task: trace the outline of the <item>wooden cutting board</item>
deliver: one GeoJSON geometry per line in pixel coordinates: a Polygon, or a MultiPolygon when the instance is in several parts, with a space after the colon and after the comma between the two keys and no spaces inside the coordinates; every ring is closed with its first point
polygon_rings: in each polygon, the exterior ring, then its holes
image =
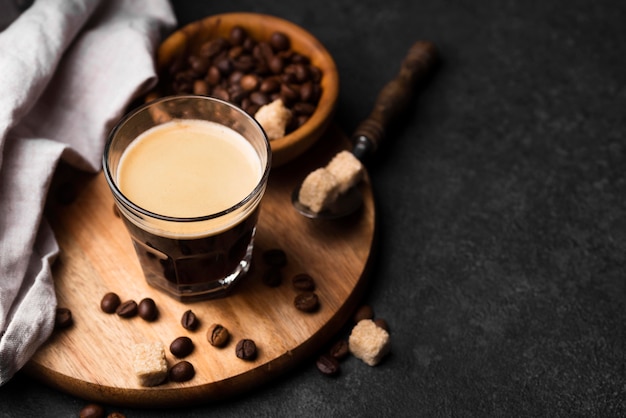
{"type": "MultiPolygon", "coordinates": [[[[50,199],[47,215],[62,249],[53,271],[59,306],[71,309],[75,323],[70,328],[54,331],[52,336],[37,352],[24,370],[49,385],[87,400],[112,404],[142,407],[180,406],[220,399],[251,390],[306,361],[311,361],[337,337],[340,330],[349,321],[363,294],[375,234],[375,209],[369,179],[362,184],[366,204],[361,211],[341,221],[314,221],[301,216],[291,207],[290,196],[295,185],[314,169],[327,163],[336,152],[350,146],[344,134],[333,125],[324,138],[302,157],[285,166],[272,170],[259,221],[252,270],[229,297],[192,303],[182,303],[151,287],[145,282],[133,248],[122,222],[114,213],[113,200],[102,174],[80,177],[73,173],[70,181],[77,190],[77,197],[69,204],[50,199]],[[153,388],[140,387],[132,371],[131,344],[159,340],[167,347],[178,336],[189,336],[196,348],[186,359],[194,365],[197,374],[192,380],[182,383],[166,383],[153,388]],[[128,320],[100,311],[100,300],[106,292],[115,292],[124,300],[152,297],[161,311],[157,321],[148,323],[138,316],[128,320]],[[314,313],[304,313],[295,309],[293,302],[296,293],[290,282],[291,276],[304,271],[316,280],[321,309],[314,313]],[[264,267],[260,254],[271,247],[286,250],[288,260],[282,285],[270,288],[260,280],[264,267]],[[214,322],[224,325],[231,333],[230,343],[222,350],[211,346],[206,339],[207,328],[214,322]],[[242,338],[254,339],[259,351],[255,361],[243,361],[235,356],[235,343],[242,338]],[[201,321],[199,328],[192,332],[183,328],[180,322],[182,314],[190,308],[201,321]]],[[[168,364],[178,361],[166,349],[168,364]]],[[[63,190],[65,178],[54,181],[63,190]]]]}

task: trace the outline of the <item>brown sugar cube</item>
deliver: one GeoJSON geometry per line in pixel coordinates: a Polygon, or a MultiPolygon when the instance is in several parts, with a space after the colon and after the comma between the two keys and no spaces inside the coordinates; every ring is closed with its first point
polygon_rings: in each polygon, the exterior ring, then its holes
{"type": "Polygon", "coordinates": [[[257,121],[264,129],[270,141],[281,138],[285,135],[286,128],[292,116],[292,111],[285,107],[281,99],[277,99],[272,102],[262,106],[258,109],[254,116],[257,121]]]}
{"type": "Polygon", "coordinates": [[[343,193],[351,187],[361,181],[364,172],[362,163],[350,151],[341,151],[329,162],[326,168],[337,180],[339,187],[338,189],[339,193],[343,193]]]}
{"type": "Polygon", "coordinates": [[[370,366],[375,366],[381,361],[383,357],[389,353],[391,348],[389,333],[375,324],[371,319],[363,319],[356,324],[349,337],[349,349],[352,354],[370,366]]]}
{"type": "Polygon", "coordinates": [[[324,168],[319,168],[308,175],[305,179],[299,191],[299,199],[300,203],[308,207],[314,212],[320,212],[329,205],[334,202],[338,195],[338,184],[336,178],[324,168]]]}
{"type": "Polygon", "coordinates": [[[161,342],[153,342],[151,343],[145,343],[135,344],[132,349],[133,355],[133,369],[141,386],[155,386],[161,383],[166,379],[168,372],[164,346],[161,342]]]}

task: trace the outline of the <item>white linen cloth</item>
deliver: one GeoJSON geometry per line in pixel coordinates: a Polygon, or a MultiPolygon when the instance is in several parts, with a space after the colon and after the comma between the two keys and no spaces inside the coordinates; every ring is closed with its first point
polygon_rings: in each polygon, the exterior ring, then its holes
{"type": "Polygon", "coordinates": [[[31,357],[52,332],[57,303],[50,266],[59,250],[51,229],[43,217],[43,208],[51,179],[59,161],[63,160],[79,169],[97,172],[101,167],[101,157],[107,134],[134,98],[151,88],[156,82],[153,57],[159,42],[177,23],[168,0],[37,0],[0,34],[0,385],[6,383],[31,357]]]}

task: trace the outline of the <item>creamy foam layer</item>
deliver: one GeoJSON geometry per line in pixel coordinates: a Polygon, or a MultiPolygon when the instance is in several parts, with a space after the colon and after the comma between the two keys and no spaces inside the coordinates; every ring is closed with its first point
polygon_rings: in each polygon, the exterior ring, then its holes
{"type": "Polygon", "coordinates": [[[158,214],[175,217],[200,217],[223,211],[235,205],[252,192],[262,176],[262,169],[259,158],[251,144],[237,132],[227,127],[213,122],[197,120],[175,120],[150,129],[138,137],[125,151],[120,161],[117,176],[118,186],[124,195],[140,207],[158,214]]]}

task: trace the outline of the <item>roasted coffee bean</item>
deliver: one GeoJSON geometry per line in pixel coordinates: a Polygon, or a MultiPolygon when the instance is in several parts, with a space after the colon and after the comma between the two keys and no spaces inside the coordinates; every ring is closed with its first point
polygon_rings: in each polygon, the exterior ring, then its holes
{"type": "Polygon", "coordinates": [[[298,114],[305,115],[309,116],[313,114],[315,110],[315,106],[310,103],[304,102],[298,102],[293,105],[293,111],[297,113],[298,114]]]}
{"type": "Polygon", "coordinates": [[[221,52],[226,48],[228,43],[225,39],[221,38],[218,38],[208,41],[201,46],[200,51],[200,55],[206,58],[213,58],[221,52]]]}
{"type": "Polygon", "coordinates": [[[258,76],[252,74],[248,74],[243,76],[242,76],[239,81],[240,86],[246,91],[252,91],[256,90],[259,86],[259,80],[258,76]]]}
{"type": "Polygon", "coordinates": [[[294,289],[298,291],[311,291],[315,290],[315,282],[313,278],[309,275],[305,273],[301,273],[292,277],[292,284],[294,289]]]}
{"type": "Polygon", "coordinates": [[[232,45],[243,45],[247,37],[247,34],[245,30],[240,26],[234,26],[231,30],[229,35],[229,39],[232,45]]]}
{"type": "Polygon", "coordinates": [[[319,301],[318,297],[315,293],[311,292],[304,292],[297,295],[294,300],[294,306],[299,310],[305,312],[312,312],[316,311],[319,307],[319,301]]]}
{"type": "Polygon", "coordinates": [[[275,249],[270,249],[263,252],[262,257],[265,263],[270,266],[277,267],[281,268],[287,265],[287,255],[283,250],[278,248],[273,248],[275,249]]]}
{"type": "Polygon", "coordinates": [[[308,57],[291,50],[291,41],[286,34],[279,32],[272,33],[268,39],[253,40],[243,27],[233,27],[228,36],[214,39],[203,44],[197,53],[175,60],[170,67],[170,80],[166,89],[166,94],[192,94],[211,96],[237,104],[253,117],[261,106],[280,98],[285,106],[294,112],[293,120],[286,126],[286,135],[301,126],[307,118],[303,118],[302,114],[310,115],[316,108],[321,94],[321,81],[322,71],[311,63],[308,57]],[[298,101],[309,104],[297,111],[293,108],[298,101]],[[244,101],[249,95],[251,101],[244,101]]]}
{"type": "Polygon", "coordinates": [[[281,268],[271,266],[265,270],[262,276],[262,280],[264,284],[270,287],[278,287],[282,282],[282,278],[283,276],[281,268]]]}
{"type": "Polygon", "coordinates": [[[181,320],[181,325],[186,329],[192,331],[196,330],[199,325],[199,321],[197,317],[193,311],[192,310],[188,310],[183,313],[181,320]]]}
{"type": "Polygon", "coordinates": [[[274,74],[279,74],[283,72],[285,65],[284,66],[284,61],[282,57],[278,55],[274,55],[268,60],[267,64],[270,71],[274,74]]]}
{"type": "Polygon", "coordinates": [[[189,337],[185,336],[181,336],[172,341],[170,345],[170,351],[175,357],[179,358],[183,358],[187,356],[193,352],[194,348],[193,341],[189,337]]]}
{"type": "Polygon", "coordinates": [[[233,60],[233,66],[236,70],[241,71],[245,73],[251,73],[254,68],[256,63],[254,59],[251,55],[242,55],[233,60]]]}
{"type": "Polygon", "coordinates": [[[256,345],[254,341],[250,339],[242,339],[237,343],[235,351],[238,358],[245,360],[254,360],[257,355],[257,349],[256,345]]]}
{"type": "Polygon", "coordinates": [[[126,418],[126,415],[120,412],[112,412],[108,414],[106,418],[126,418]]]}
{"type": "Polygon", "coordinates": [[[319,371],[328,376],[334,376],[338,374],[340,370],[340,365],[337,359],[331,356],[325,354],[320,356],[319,356],[316,362],[316,365],[319,371]]]}
{"type": "Polygon", "coordinates": [[[288,50],[290,47],[290,40],[288,36],[281,32],[274,32],[270,37],[269,41],[274,51],[278,52],[288,50]]]}
{"type": "Polygon", "coordinates": [[[280,87],[280,81],[276,78],[271,77],[265,79],[260,83],[259,90],[260,91],[267,94],[272,93],[279,91],[280,87]]]}
{"type": "Polygon", "coordinates": [[[355,313],[354,316],[354,322],[357,323],[362,320],[365,319],[371,319],[374,317],[374,313],[372,308],[368,305],[364,305],[360,307],[359,307],[355,313]]]}
{"type": "Polygon", "coordinates": [[[329,353],[332,357],[338,360],[341,360],[347,357],[349,353],[349,344],[346,339],[339,340],[330,348],[329,353]]]}
{"type": "Polygon", "coordinates": [[[302,84],[301,88],[300,89],[300,99],[302,102],[311,103],[316,102],[314,85],[311,81],[302,84]]]}
{"type": "Polygon", "coordinates": [[[138,307],[137,303],[133,300],[129,300],[124,302],[119,305],[115,312],[119,316],[123,318],[130,318],[136,316],[138,312],[138,307]]]}
{"type": "Polygon", "coordinates": [[[170,381],[177,382],[182,382],[187,381],[191,379],[195,376],[195,369],[191,363],[187,361],[183,360],[173,365],[170,369],[168,375],[170,381]]]}
{"type": "Polygon", "coordinates": [[[208,67],[208,62],[204,59],[200,57],[194,56],[189,56],[188,61],[189,61],[189,65],[190,67],[197,76],[202,76],[207,73],[208,67]]]}
{"type": "Polygon", "coordinates": [[[385,320],[381,318],[378,318],[374,320],[374,323],[379,327],[383,329],[388,332],[390,331],[389,328],[388,324],[385,320]]]}
{"type": "Polygon", "coordinates": [[[149,322],[156,320],[158,316],[158,309],[153,299],[149,298],[145,298],[140,301],[138,308],[138,315],[143,319],[149,322]]]}
{"type": "Polygon", "coordinates": [[[200,80],[195,80],[193,86],[193,93],[196,95],[208,95],[209,91],[209,86],[207,81],[202,79],[198,79],[200,80]]]}
{"type": "Polygon", "coordinates": [[[205,79],[210,86],[215,86],[219,84],[221,80],[221,74],[219,70],[216,66],[211,66],[208,71],[205,79]]]}
{"type": "Polygon", "coordinates": [[[269,103],[269,99],[267,95],[261,92],[257,91],[250,93],[250,99],[253,104],[258,104],[256,105],[262,106],[269,103]]]}
{"type": "Polygon", "coordinates": [[[81,409],[79,413],[79,418],[104,418],[105,414],[104,408],[98,404],[88,404],[81,409]]]}
{"type": "Polygon", "coordinates": [[[67,328],[73,324],[72,313],[70,309],[61,307],[56,309],[55,319],[55,323],[54,325],[55,329],[62,329],[67,328]]]}
{"type": "Polygon", "coordinates": [[[112,292],[107,292],[103,297],[100,304],[101,309],[103,312],[111,314],[116,312],[116,309],[120,306],[121,302],[120,297],[116,293],[112,292]]]}
{"type": "Polygon", "coordinates": [[[220,324],[212,324],[209,328],[207,332],[207,339],[209,343],[213,346],[218,347],[224,347],[228,342],[230,338],[230,334],[227,328],[226,328],[220,324]]]}
{"type": "Polygon", "coordinates": [[[294,84],[285,83],[281,85],[280,92],[280,97],[284,104],[288,107],[292,107],[296,103],[300,96],[300,94],[297,88],[294,84]]]}

